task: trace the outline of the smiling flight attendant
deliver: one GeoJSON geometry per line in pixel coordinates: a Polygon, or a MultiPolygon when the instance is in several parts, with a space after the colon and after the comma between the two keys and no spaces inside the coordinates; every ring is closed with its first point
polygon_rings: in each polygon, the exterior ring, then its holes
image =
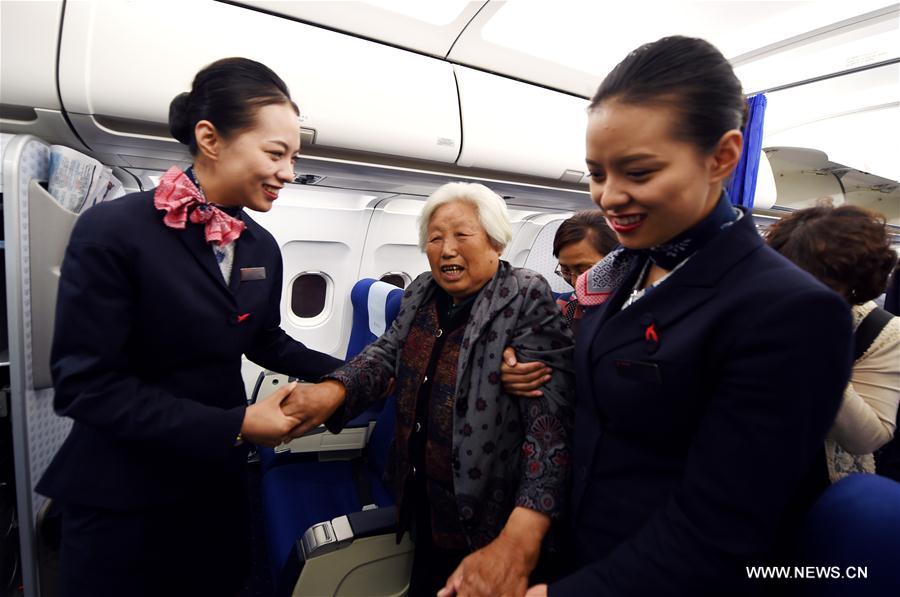
{"type": "Polygon", "coordinates": [[[841,399],[850,371],[851,327],[848,307],[842,299],[763,244],[749,212],[732,207],[722,188],[741,156],[743,98],[740,84],[722,53],[703,40],[672,36],[641,47],[630,54],[605,78],[590,105],[586,144],[591,193],[623,245],[578,279],[579,300],[609,299],[585,314],[576,346],[576,421],[571,515],[577,564],[574,571],[553,583],[531,588],[528,596],[609,595],[734,595],[779,590],[771,584],[750,584],[744,566],[785,562],[781,551],[805,507],[827,483],[827,476],[810,472],[841,399]]]}
{"type": "Polygon", "coordinates": [[[248,442],[277,445],[301,421],[283,414],[278,403],[292,388],[284,388],[271,399],[247,407],[241,372],[241,354],[264,367],[302,378],[316,378],[334,369],[341,361],[309,349],[288,337],[280,327],[282,261],[276,241],[243,210],[268,211],[284,184],[294,179],[293,163],[300,146],[298,112],[283,81],[263,64],[233,57],[210,64],[196,75],[191,92],[178,95],[169,107],[172,136],[188,146],[194,159],[192,168],[168,170],[155,189],[94,207],[77,220],[62,266],[52,360],[56,412],[74,420],[74,428],[38,485],[38,491],[63,504],[60,588],[66,596],[236,595],[242,587],[249,559],[245,474],[248,442]]]}

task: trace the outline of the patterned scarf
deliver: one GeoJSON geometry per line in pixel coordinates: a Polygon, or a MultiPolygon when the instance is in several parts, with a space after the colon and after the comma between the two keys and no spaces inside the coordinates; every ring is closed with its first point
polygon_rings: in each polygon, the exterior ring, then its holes
{"type": "Polygon", "coordinates": [[[594,307],[606,301],[622,283],[635,262],[646,255],[655,264],[666,270],[671,271],[701,249],[723,229],[734,223],[740,216],[740,212],[733,207],[726,193],[722,193],[718,202],[710,214],[696,225],[667,242],[648,249],[634,250],[619,246],[576,280],[575,291],[579,304],[584,308],[594,307]]]}
{"type": "Polygon", "coordinates": [[[166,211],[163,221],[169,228],[184,229],[189,218],[192,223],[205,224],[205,238],[207,242],[214,243],[220,247],[236,241],[247,226],[244,222],[223,212],[222,210],[208,202],[194,176],[192,167],[185,172],[174,166],[162,177],[154,194],[154,204],[157,209],[166,211]]]}

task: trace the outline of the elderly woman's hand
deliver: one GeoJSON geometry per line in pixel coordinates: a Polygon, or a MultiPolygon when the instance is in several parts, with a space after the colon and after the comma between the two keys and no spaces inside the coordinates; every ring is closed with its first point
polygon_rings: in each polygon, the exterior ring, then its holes
{"type": "Polygon", "coordinates": [[[450,578],[445,588],[438,592],[438,597],[449,597],[454,595],[460,597],[521,597],[527,589],[529,575],[534,566],[521,546],[514,540],[501,534],[488,545],[466,557],[450,578]]]}
{"type": "Polygon", "coordinates": [[[281,400],[280,405],[284,415],[300,420],[299,424],[290,431],[290,438],[300,437],[326,420],[338,409],[345,399],[346,391],[342,383],[335,380],[327,380],[317,384],[298,384],[291,393],[281,400]]]}
{"type": "Polygon", "coordinates": [[[283,442],[300,422],[297,418],[285,414],[280,408],[280,403],[297,387],[295,382],[276,391],[268,398],[247,407],[240,430],[241,437],[255,444],[272,448],[283,442]]]}
{"type": "Polygon", "coordinates": [[[499,536],[488,545],[466,557],[453,573],[442,590],[438,592],[438,597],[522,597],[528,587],[528,578],[537,563],[543,538],[550,526],[550,519],[545,515],[523,507],[516,507],[499,536]]]}
{"type": "Polygon", "coordinates": [[[538,361],[526,363],[518,362],[515,352],[512,347],[507,347],[503,352],[503,357],[501,365],[501,380],[505,393],[520,397],[539,397],[543,395],[540,387],[550,380],[551,368],[538,361]]]}

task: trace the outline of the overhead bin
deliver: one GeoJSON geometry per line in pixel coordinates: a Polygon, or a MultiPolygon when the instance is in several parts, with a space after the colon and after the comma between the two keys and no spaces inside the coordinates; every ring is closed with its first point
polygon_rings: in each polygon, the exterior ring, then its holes
{"type": "Polygon", "coordinates": [[[78,147],[78,141],[72,133],[61,112],[56,85],[56,57],[63,4],[61,0],[43,2],[3,1],[0,10],[0,90],[0,131],[17,134],[32,134],[54,143],[62,143],[78,147]]]}
{"type": "Polygon", "coordinates": [[[576,183],[585,179],[585,135],[588,100],[456,65],[455,70],[458,84],[464,143],[457,164],[462,166],[512,172],[576,183]]]}
{"type": "Polygon", "coordinates": [[[345,2],[324,1],[243,0],[234,3],[298,19],[310,23],[381,41],[389,44],[442,58],[447,55],[462,31],[483,6],[485,1],[445,0],[437,2],[355,2],[350,6],[345,2]]]}
{"type": "Polygon", "coordinates": [[[210,1],[181,2],[175,10],[167,10],[157,2],[146,0],[131,2],[66,2],[60,57],[59,83],[62,102],[76,130],[94,151],[114,164],[161,168],[166,161],[185,158],[184,148],[168,136],[167,118],[170,99],[189,88],[194,74],[209,62],[228,56],[243,56],[265,63],[285,80],[301,110],[306,144],[448,163],[458,157],[461,133],[455,81],[450,63],[238,6],[210,1]]]}
{"type": "Polygon", "coordinates": [[[746,93],[754,93],[804,81],[809,81],[858,68],[888,63],[900,57],[900,45],[897,41],[900,30],[900,8],[894,4],[860,16],[842,21],[795,38],[731,58],[736,74],[742,83],[746,93]]]}

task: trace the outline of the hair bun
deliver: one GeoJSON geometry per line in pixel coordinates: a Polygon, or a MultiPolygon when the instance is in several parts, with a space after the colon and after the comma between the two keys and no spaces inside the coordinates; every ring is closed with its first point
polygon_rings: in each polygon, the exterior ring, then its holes
{"type": "Polygon", "coordinates": [[[184,92],[175,97],[170,104],[169,113],[169,129],[172,136],[181,143],[189,146],[193,138],[192,129],[189,117],[189,107],[190,93],[184,92]]]}

